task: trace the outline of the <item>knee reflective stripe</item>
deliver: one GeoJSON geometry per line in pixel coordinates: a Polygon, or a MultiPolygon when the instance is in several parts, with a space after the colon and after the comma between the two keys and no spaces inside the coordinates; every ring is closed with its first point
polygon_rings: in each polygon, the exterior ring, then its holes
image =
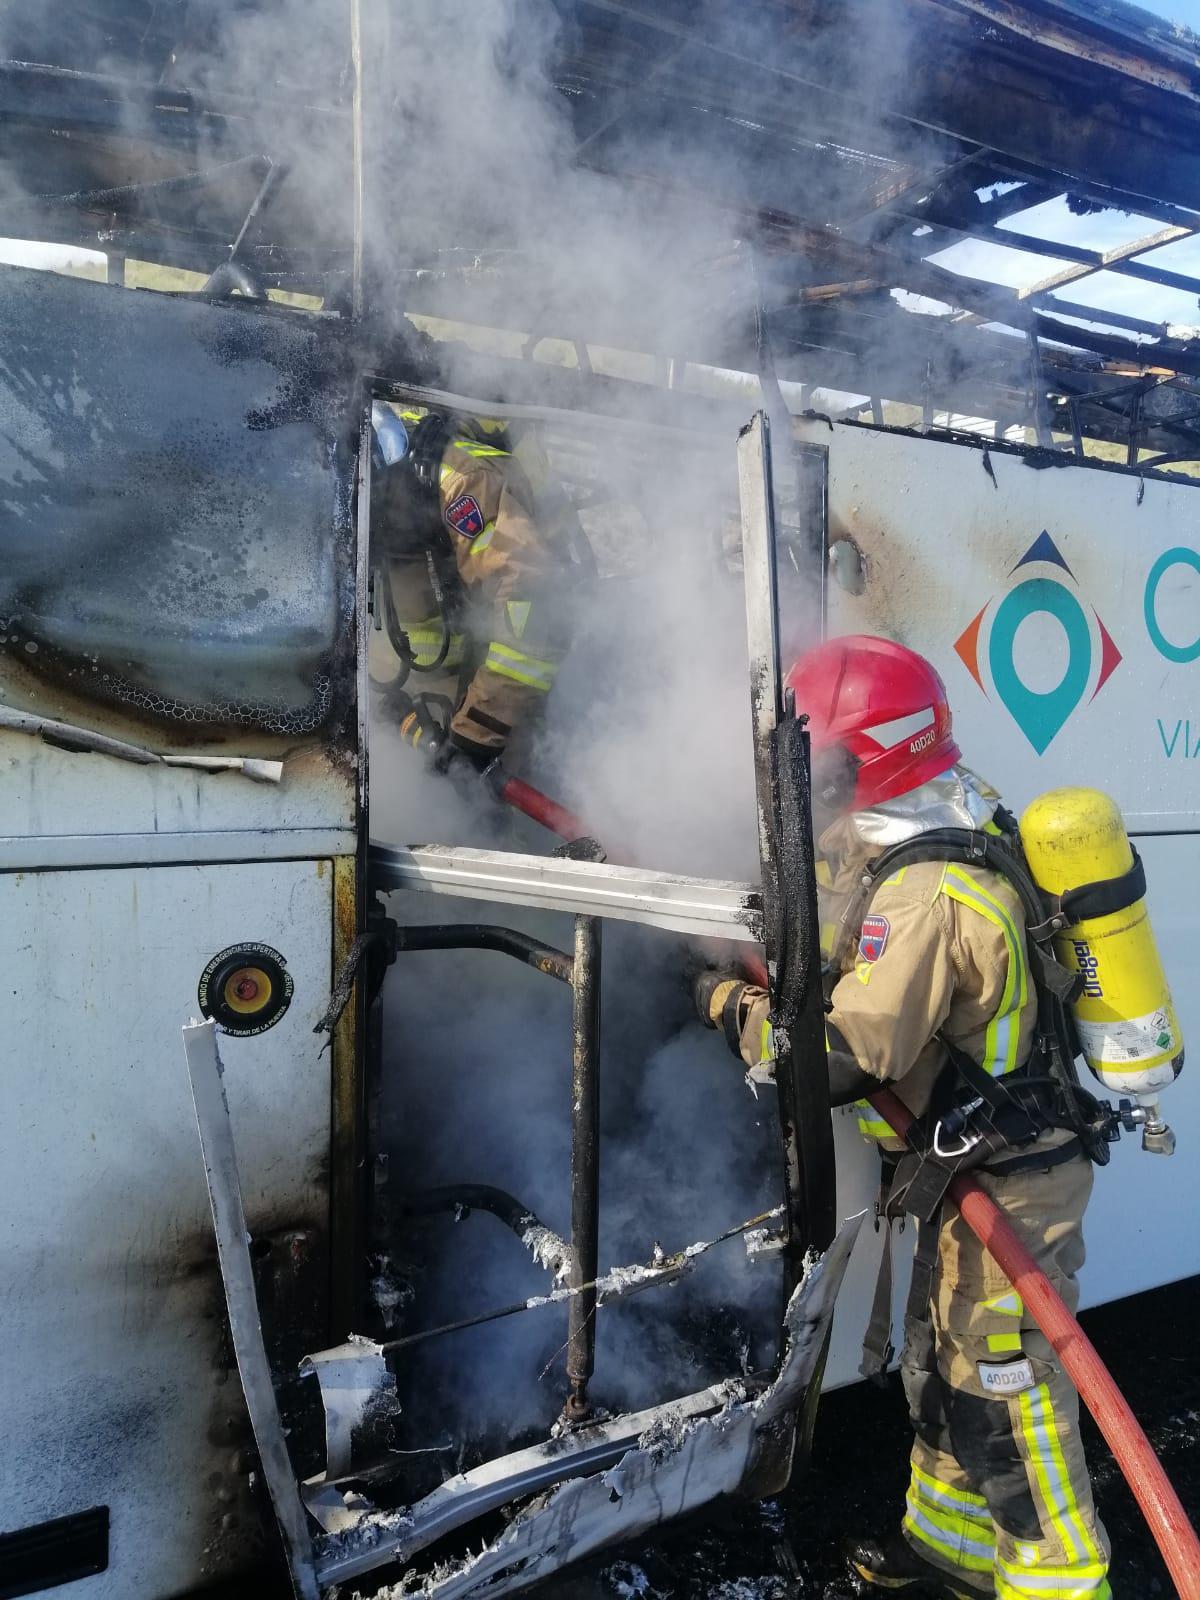
{"type": "MultiPolygon", "coordinates": [[[[441,626],[436,622],[425,621],[419,624],[399,624],[408,639],[415,663],[419,666],[429,665],[436,660],[441,648],[444,636],[441,626]]],[[[442,665],[448,671],[460,667],[464,654],[465,636],[459,633],[451,635],[449,650],[442,665]]]]}
{"type": "Polygon", "coordinates": [[[1039,1492],[1052,1528],[1068,1554],[1071,1566],[1085,1576],[1098,1574],[1101,1578],[1108,1568],[1103,1555],[1084,1523],[1059,1439],[1048,1386],[1042,1383],[1018,1396],[1023,1438],[1039,1492]]]}
{"type": "Polygon", "coordinates": [[[1112,1600],[1112,1592],[1107,1577],[1107,1566],[1095,1563],[1092,1568],[1043,1566],[1027,1567],[997,1558],[995,1573],[996,1600],[1066,1600],[1112,1600]]]}
{"type": "Polygon", "coordinates": [[[545,693],[551,688],[557,671],[557,664],[531,656],[499,641],[491,641],[484,665],[494,673],[545,693]]]}
{"type": "Polygon", "coordinates": [[[994,1077],[1002,1076],[1018,1067],[1019,1016],[1028,1001],[1029,979],[1026,955],[1023,942],[1008,910],[1001,902],[956,866],[949,864],[945,868],[941,891],[952,899],[973,909],[1002,932],[1007,949],[1008,965],[1004,989],[998,1010],[987,1026],[982,1067],[994,1077]]]}
{"type": "Polygon", "coordinates": [[[958,1512],[965,1516],[983,1522],[991,1530],[991,1520],[985,1497],[947,1484],[919,1468],[914,1464],[910,1464],[911,1478],[910,1491],[920,1500],[929,1503],[934,1510],[949,1510],[958,1512]]]}
{"type": "Polygon", "coordinates": [[[902,1527],[908,1535],[933,1551],[944,1561],[964,1570],[992,1573],[995,1557],[995,1539],[992,1521],[983,1498],[945,1484],[913,1465],[902,1527]]]}
{"type": "Polygon", "coordinates": [[[469,548],[469,554],[474,555],[480,553],[490,545],[495,533],[495,522],[488,522],[481,533],[473,540],[469,548]]]}

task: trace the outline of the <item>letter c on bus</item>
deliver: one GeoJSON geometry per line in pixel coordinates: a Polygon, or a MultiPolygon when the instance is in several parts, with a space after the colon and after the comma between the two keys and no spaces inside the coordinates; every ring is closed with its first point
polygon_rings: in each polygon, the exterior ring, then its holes
{"type": "Polygon", "coordinates": [[[1189,566],[1200,575],[1200,554],[1188,547],[1169,548],[1154,563],[1147,578],[1144,595],[1144,616],[1150,639],[1160,654],[1170,661],[1178,663],[1188,663],[1200,657],[1200,634],[1191,644],[1175,645],[1166,638],[1159,625],[1156,613],[1157,593],[1160,582],[1170,568],[1177,565],[1189,566]]]}

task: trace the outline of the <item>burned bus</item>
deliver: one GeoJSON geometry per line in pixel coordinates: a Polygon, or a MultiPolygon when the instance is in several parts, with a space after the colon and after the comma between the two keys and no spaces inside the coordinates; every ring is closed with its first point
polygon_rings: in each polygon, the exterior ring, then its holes
{"type": "MultiPolygon", "coordinates": [[[[11,8],[0,71],[5,186],[0,334],[0,886],[5,897],[4,1466],[0,1482],[0,1592],[167,1597],[206,1592],[508,1593],[724,1495],[774,1495],[808,1454],[820,1387],[854,1380],[882,1240],[868,1224],[878,1174],[849,1117],[828,1110],[803,761],[782,762],[788,654],[824,632],[881,632],[925,651],[947,679],[967,757],[1018,803],[1060,781],[1092,781],[1116,797],[1143,858],[1185,1033],[1196,808],[1187,776],[1200,736],[1186,693],[1195,640],[1196,331],[1063,293],[1101,269],[1195,296],[1200,284],[1152,255],[1196,231],[1184,117],[1200,75],[1194,45],[1122,5],[1091,22],[1066,0],[997,10],[968,0],[905,0],[905,59],[939,33],[939,70],[870,78],[820,6],[775,49],[776,7],[699,38],[672,9],[561,0],[530,40],[506,6],[480,8],[480,44],[440,77],[449,16],[399,23],[363,0],[296,43],[294,10],[73,0],[51,28],[37,6],[11,8]],[[372,407],[451,417],[540,456],[575,535],[570,654],[540,737],[464,798],[398,745],[383,673],[389,622],[372,502],[372,407]],[[746,1081],[690,1021],[680,976],[695,946],[768,963],[781,1026],[775,1070],[746,1081]],[[1073,213],[1134,212],[1158,227],[1123,253],[1024,235],[1005,220],[1066,195],[1073,213]],[[1024,296],[927,258],[964,237],[1068,261],[1065,277],[1024,296]],[[455,189],[417,149],[455,142],[455,189]],[[1055,94],[1092,107],[1064,127],[1047,119],[1055,94]]],[[[1195,1244],[1161,1224],[1194,1203],[1188,1079],[1170,1102],[1182,1154],[1149,1161],[1126,1139],[1096,1190],[1084,1298],[1109,1300],[1195,1271],[1195,1244]]]]}

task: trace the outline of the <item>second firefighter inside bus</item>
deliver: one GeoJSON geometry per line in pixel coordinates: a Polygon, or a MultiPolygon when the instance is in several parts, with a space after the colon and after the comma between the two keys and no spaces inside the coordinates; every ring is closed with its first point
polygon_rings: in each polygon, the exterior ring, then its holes
{"type": "Polygon", "coordinates": [[[563,614],[573,560],[570,508],[550,490],[540,449],[515,452],[508,434],[492,424],[376,403],[372,408],[373,456],[371,503],[374,629],[370,665],[407,742],[432,757],[437,770],[486,769],[502,755],[515,731],[526,728],[541,710],[566,651],[567,633],[563,614]]]}

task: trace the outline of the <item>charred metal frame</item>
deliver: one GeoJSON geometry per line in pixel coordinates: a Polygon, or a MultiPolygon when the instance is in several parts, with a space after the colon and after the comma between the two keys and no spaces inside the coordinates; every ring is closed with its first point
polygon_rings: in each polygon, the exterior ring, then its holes
{"type": "MultiPolygon", "coordinates": [[[[785,1310],[785,1349],[773,1381],[729,1380],[665,1405],[572,1429],[557,1439],[488,1462],[449,1479],[416,1504],[394,1513],[376,1511],[358,1492],[344,1504],[339,1490],[371,1483],[372,1473],[312,1480],[302,1496],[292,1470],[263,1343],[235,1151],[214,1023],[186,1026],[184,1042],[236,1358],[296,1600],[316,1600],[327,1587],[407,1559],[489,1512],[551,1490],[547,1503],[535,1502],[478,1560],[494,1564],[480,1572],[477,1588],[499,1597],[620,1536],[630,1537],[671,1515],[673,1506],[698,1505],[739,1488],[770,1441],[777,1441],[811,1383],[861,1218],[845,1224],[826,1256],[809,1267],[785,1310]],[[305,1503],[313,1511],[339,1509],[338,1532],[310,1534],[305,1503]]],[[[453,1568],[445,1581],[454,1592],[453,1568]]]]}
{"type": "MultiPolygon", "coordinates": [[[[764,309],[780,378],[1032,428],[1043,447],[1083,450],[1090,435],[1110,443],[1122,414],[1129,426],[1118,435],[1132,471],[1158,473],[1193,457],[1198,435],[1182,418],[1136,418],[1133,404],[1069,409],[1070,398],[1099,380],[1172,373],[1181,392],[1200,399],[1200,335],[1062,297],[1062,291],[1102,271],[1200,296],[1200,276],[1162,261],[1161,251],[1200,234],[1200,207],[1191,148],[1200,87],[1200,49],[1194,39],[1114,0],[1099,9],[1071,0],[894,0],[922,58],[922,71],[883,105],[861,105],[852,76],[815,72],[809,47],[827,21],[821,7],[802,9],[768,55],[696,27],[683,6],[635,0],[557,0],[570,17],[553,70],[575,122],[572,161],[639,183],[679,186],[653,164],[652,129],[665,114],[741,153],[747,182],[690,196],[696,206],[728,221],[734,237],[757,237],[771,287],[764,309]],[[1005,220],[1047,200],[1065,198],[1077,209],[1112,207],[1148,217],[1160,226],[1106,250],[1043,240],[1005,220]],[[934,266],[929,256],[964,238],[1067,263],[1015,292],[934,266]],[[861,172],[860,194],[845,185],[837,215],[803,215],[797,194],[829,194],[828,169],[851,151],[861,172]],[[945,301],[954,315],[921,319],[888,299],[894,288],[945,301]],[[928,350],[929,359],[889,366],[885,354],[894,330],[928,350]],[[760,178],[786,150],[795,185],[779,194],[760,178]],[[979,324],[1002,324],[1030,341],[1037,355],[979,324]],[[1016,191],[982,198],[987,186],[1016,183],[1016,191]]],[[[0,62],[0,119],[84,181],[4,211],[16,232],[35,215],[40,237],[106,249],[117,274],[127,254],[209,272],[231,254],[263,283],[341,295],[357,317],[366,311],[363,42],[361,0],[348,0],[350,69],[342,82],[298,97],[327,144],[346,146],[345,211],[314,240],[303,226],[303,171],[278,181],[284,162],[255,142],[253,114],[271,101],[195,91],[169,81],[170,40],[187,26],[167,5],[137,49],[165,50],[162,81],[150,85],[28,61],[0,62]],[[105,188],[103,141],[134,118],[153,161],[111,166],[115,181],[105,188]]],[[[537,338],[566,337],[580,351],[579,395],[590,389],[588,341],[654,352],[667,372],[690,361],[756,369],[753,327],[725,348],[661,349],[630,308],[631,326],[556,327],[552,311],[526,344],[531,365],[537,338]]],[[[458,263],[453,241],[401,275],[403,309],[445,315],[454,287],[496,263],[458,263]]],[[[847,0],[842,28],[856,28],[854,0],[847,0]]],[[[746,25],[770,16],[748,5],[746,25]]]]}
{"type": "MultiPolygon", "coordinates": [[[[761,411],[738,438],[738,459],[750,674],[751,711],[764,905],[764,930],[773,1001],[778,1001],[780,918],[791,899],[780,879],[779,842],[781,782],[775,734],[785,714],[780,657],[780,627],[775,500],[770,421],[761,411]]],[[[825,1248],[836,1232],[834,1152],[827,1073],[823,1001],[820,983],[811,981],[794,1025],[775,1028],[776,1074],[785,1157],[788,1226],[786,1252],[790,1284],[798,1281],[805,1251],[825,1248]]],[[[804,547],[823,584],[827,539],[823,525],[807,530],[804,547]]],[[[823,470],[824,453],[796,458],[799,471],[823,470]]],[[[815,881],[811,886],[808,927],[816,927],[815,881]]],[[[802,575],[816,581],[816,571],[802,575]]]]}
{"type": "Polygon", "coordinates": [[[572,1031],[571,1241],[573,1249],[571,1287],[579,1291],[569,1303],[567,1370],[569,1389],[564,1416],[571,1422],[582,1422],[592,1412],[586,1391],[594,1369],[596,1297],[594,1283],[598,1270],[600,1145],[599,1057],[600,1037],[601,923],[592,916],[575,917],[572,1031]]]}
{"type": "Polygon", "coordinates": [[[576,1292],[569,1302],[567,1361],[568,1390],[563,1417],[573,1425],[585,1421],[592,1413],[586,1390],[594,1369],[596,1297],[595,1283],[598,1267],[600,1150],[599,1087],[601,928],[598,917],[581,912],[575,916],[573,956],[552,948],[517,930],[488,924],[392,925],[388,935],[391,952],[477,948],[504,953],[570,986],[572,993],[571,1204],[569,1285],[576,1292]]]}

